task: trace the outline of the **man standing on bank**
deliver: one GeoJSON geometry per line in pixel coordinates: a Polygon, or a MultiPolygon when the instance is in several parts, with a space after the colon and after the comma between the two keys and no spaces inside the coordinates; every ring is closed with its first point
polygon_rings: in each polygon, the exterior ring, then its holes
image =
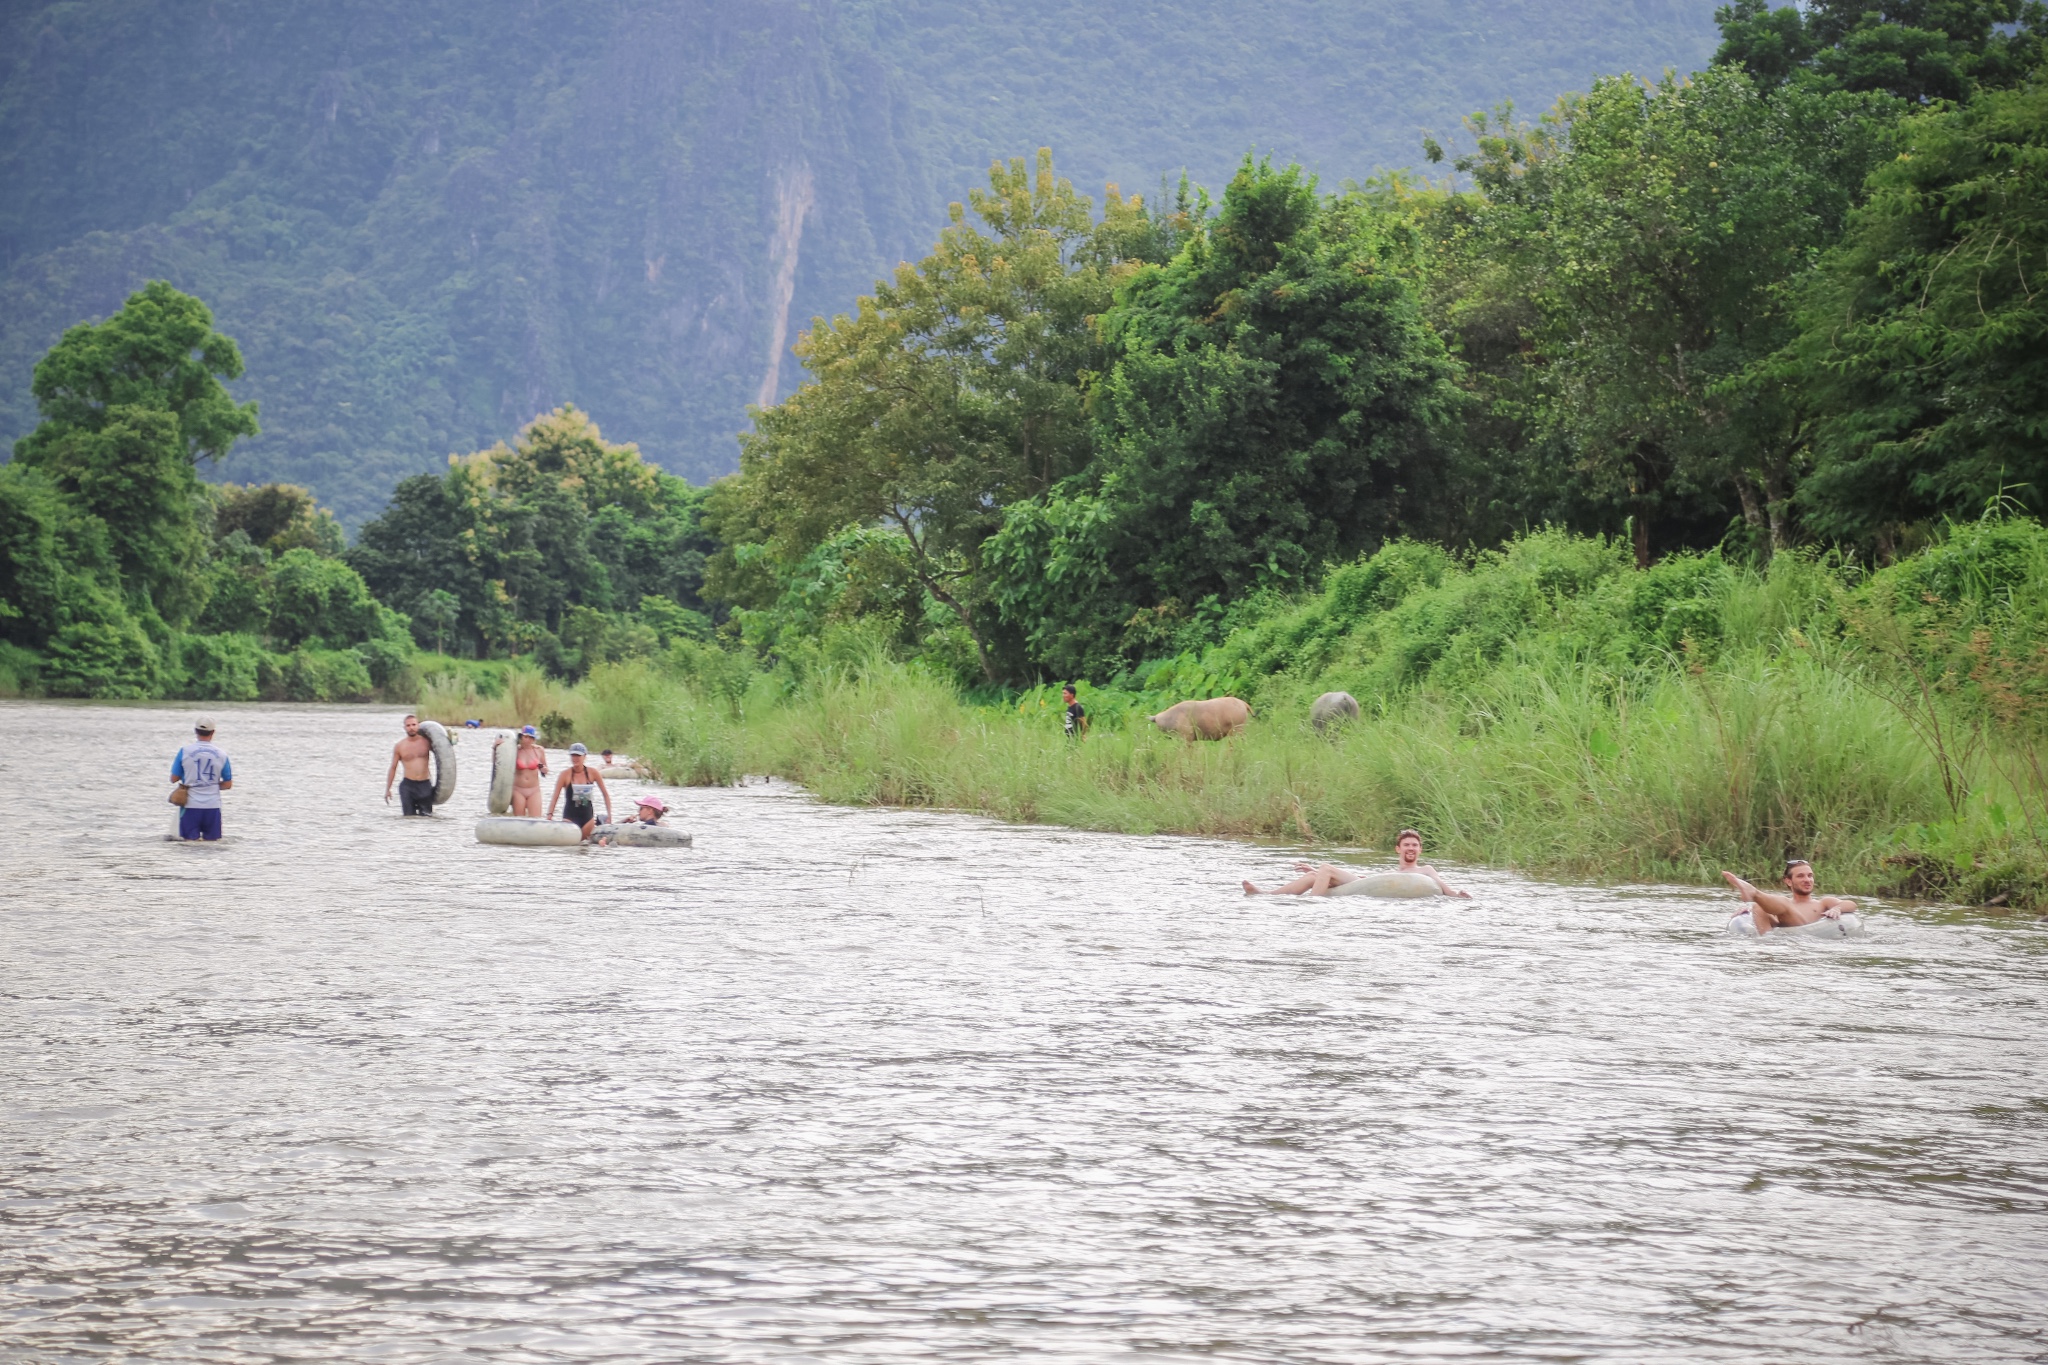
{"type": "Polygon", "coordinates": [[[1078,702],[1076,688],[1072,683],[1062,687],[1062,696],[1065,704],[1064,721],[1064,733],[1070,739],[1079,739],[1087,733],[1090,722],[1083,705],[1078,702]]]}
{"type": "Polygon", "coordinates": [[[393,779],[403,765],[404,777],[398,784],[402,816],[432,816],[435,787],[430,764],[432,748],[426,736],[420,732],[417,716],[409,713],[403,719],[405,738],[394,745],[384,798],[387,805],[391,802],[393,779]]]}
{"type": "Polygon", "coordinates": [[[195,742],[178,750],[171,765],[170,778],[174,785],[183,789],[184,801],[175,792],[171,799],[181,806],[179,817],[179,839],[187,841],[218,841],[222,836],[222,792],[232,787],[232,767],[225,752],[213,743],[215,727],[208,719],[195,722],[195,742]]]}

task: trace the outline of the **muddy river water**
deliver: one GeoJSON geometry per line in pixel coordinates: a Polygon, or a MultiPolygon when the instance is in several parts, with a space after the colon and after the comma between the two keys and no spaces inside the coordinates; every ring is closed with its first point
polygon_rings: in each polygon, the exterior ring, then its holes
{"type": "Polygon", "coordinates": [[[2037,925],[1876,906],[1861,942],[1722,939],[1728,897],[1696,888],[1566,885],[1449,866],[1472,902],[1247,902],[1237,879],[1276,877],[1287,854],[1228,842],[1098,835],[945,814],[829,809],[784,784],[670,792],[694,850],[481,847],[484,740],[469,735],[457,801],[433,821],[403,821],[379,800],[396,708],[212,707],[237,774],[219,846],[166,844],[165,772],[196,708],[6,703],[0,777],[15,814],[0,866],[0,1359],[27,1361],[1443,1361],[2008,1361],[2048,1357],[2048,934],[2037,925]]]}

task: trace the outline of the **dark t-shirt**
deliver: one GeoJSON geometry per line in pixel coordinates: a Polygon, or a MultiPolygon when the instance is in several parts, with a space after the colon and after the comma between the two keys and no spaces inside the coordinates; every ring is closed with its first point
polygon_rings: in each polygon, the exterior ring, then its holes
{"type": "Polygon", "coordinates": [[[1064,729],[1066,734],[1071,737],[1081,734],[1086,715],[1085,708],[1077,700],[1067,705],[1064,718],[1064,729]]]}

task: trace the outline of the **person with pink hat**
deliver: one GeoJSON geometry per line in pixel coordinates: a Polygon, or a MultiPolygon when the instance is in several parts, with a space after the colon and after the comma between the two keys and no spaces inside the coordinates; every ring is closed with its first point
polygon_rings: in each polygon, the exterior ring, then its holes
{"type": "MultiPolygon", "coordinates": [[[[636,823],[645,826],[654,826],[659,824],[667,809],[666,802],[659,795],[643,794],[633,799],[637,808],[636,815],[618,822],[622,825],[636,823]]],[[[601,845],[608,843],[607,837],[600,836],[596,842],[601,845]]]]}

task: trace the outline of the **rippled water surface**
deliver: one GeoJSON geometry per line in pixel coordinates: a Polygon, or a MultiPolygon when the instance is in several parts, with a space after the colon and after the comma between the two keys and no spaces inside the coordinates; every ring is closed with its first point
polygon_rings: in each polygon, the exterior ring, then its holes
{"type": "Polygon", "coordinates": [[[166,845],[165,769],[192,711],[4,703],[0,774],[15,806],[0,911],[0,1355],[11,1360],[1048,1360],[2007,1360],[2048,1358],[2048,934],[2027,923],[1959,922],[1878,907],[1862,943],[1723,940],[1727,898],[1695,889],[1570,887],[1447,867],[1476,891],[1471,903],[1247,902],[1236,880],[1282,871],[1281,854],[1227,843],[1006,827],[966,816],[825,809],[784,785],[671,793],[694,850],[515,850],[474,844],[484,742],[470,735],[461,794],[442,818],[404,822],[378,800],[396,716],[372,708],[219,708],[237,778],[218,847],[166,845]]]}

